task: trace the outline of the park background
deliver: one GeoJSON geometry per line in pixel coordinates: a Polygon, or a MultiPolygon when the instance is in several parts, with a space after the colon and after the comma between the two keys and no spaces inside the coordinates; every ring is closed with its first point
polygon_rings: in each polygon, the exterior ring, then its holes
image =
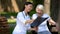
{"type": "MultiPolygon", "coordinates": [[[[32,16],[32,14],[34,14],[35,13],[35,8],[37,4],[43,4],[45,8],[44,11],[46,13],[51,16],[52,19],[53,19],[54,21],[57,22],[58,24],[60,24],[60,0],[0,0],[0,16],[3,16],[7,18],[7,21],[9,25],[10,34],[12,34],[12,32],[14,28],[16,23],[16,17],[18,12],[20,12],[23,9],[24,4],[26,1],[31,2],[34,4],[34,9],[31,11],[30,16],[32,16]]],[[[60,25],[59,25],[60,26],[60,25]]],[[[59,31],[60,31],[60,30],[59,31]]]]}

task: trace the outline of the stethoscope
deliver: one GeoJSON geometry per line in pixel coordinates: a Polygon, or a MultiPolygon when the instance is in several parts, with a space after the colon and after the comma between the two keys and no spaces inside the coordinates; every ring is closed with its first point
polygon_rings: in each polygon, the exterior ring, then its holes
{"type": "MultiPolygon", "coordinates": [[[[26,19],[25,16],[27,14],[23,14],[26,12],[22,12],[24,19],[26,19]]],[[[31,19],[30,16],[29,18],[31,19]]]]}
{"type": "Polygon", "coordinates": [[[23,12],[22,13],[25,20],[25,16],[23,12]]]}

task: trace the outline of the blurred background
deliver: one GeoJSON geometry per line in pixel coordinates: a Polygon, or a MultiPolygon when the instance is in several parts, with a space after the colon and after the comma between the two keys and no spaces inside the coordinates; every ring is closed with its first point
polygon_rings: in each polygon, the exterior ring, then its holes
{"type": "MultiPolygon", "coordinates": [[[[14,28],[16,23],[16,17],[18,12],[22,11],[25,2],[32,2],[34,4],[34,9],[31,11],[30,16],[32,16],[32,14],[34,14],[35,13],[35,8],[37,4],[43,4],[45,8],[44,10],[45,13],[49,14],[53,20],[59,24],[60,24],[60,0],[0,0],[0,16],[4,16],[7,19],[7,22],[9,26],[9,32],[10,32],[10,34],[12,34],[12,32],[14,28]]],[[[60,31],[60,29],[59,30],[60,31]]],[[[60,25],[59,26],[60,26],[60,25]]],[[[60,28],[60,27],[59,27],[60,28]]],[[[0,33],[1,33],[1,32],[0,33]]]]}

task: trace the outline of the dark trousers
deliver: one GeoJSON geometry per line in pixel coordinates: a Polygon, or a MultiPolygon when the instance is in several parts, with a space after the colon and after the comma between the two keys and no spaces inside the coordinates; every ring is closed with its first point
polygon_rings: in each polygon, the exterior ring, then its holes
{"type": "Polygon", "coordinates": [[[53,34],[58,34],[58,32],[50,32],[53,34]]]}
{"type": "Polygon", "coordinates": [[[32,29],[31,34],[37,34],[37,32],[33,30],[32,29]]]}

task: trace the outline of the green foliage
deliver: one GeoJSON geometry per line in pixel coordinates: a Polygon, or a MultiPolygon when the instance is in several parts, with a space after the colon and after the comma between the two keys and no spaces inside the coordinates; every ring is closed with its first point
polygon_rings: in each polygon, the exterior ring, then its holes
{"type": "Polygon", "coordinates": [[[12,34],[12,33],[14,29],[14,27],[10,27],[9,30],[10,30],[10,34],[12,34]]]}
{"type": "Polygon", "coordinates": [[[1,17],[2,16],[6,16],[4,17],[10,18],[10,16],[12,16],[16,17],[17,15],[17,13],[13,12],[0,12],[1,17]]]}
{"type": "Polygon", "coordinates": [[[16,19],[7,19],[8,24],[15,24],[16,23],[16,19]]]}
{"type": "Polygon", "coordinates": [[[33,10],[30,12],[30,16],[31,16],[37,12],[33,10]]]}
{"type": "Polygon", "coordinates": [[[44,0],[32,0],[34,4],[34,10],[35,8],[38,4],[44,4],[44,0]]]}

